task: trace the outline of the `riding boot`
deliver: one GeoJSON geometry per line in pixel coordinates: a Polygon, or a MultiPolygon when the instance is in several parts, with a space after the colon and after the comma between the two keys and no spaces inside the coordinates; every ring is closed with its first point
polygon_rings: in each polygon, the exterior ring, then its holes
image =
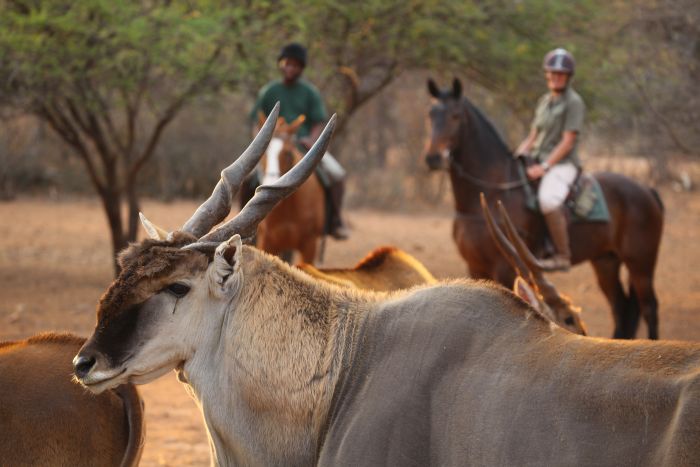
{"type": "Polygon", "coordinates": [[[571,266],[571,253],[569,244],[568,227],[567,219],[563,209],[561,208],[544,215],[549,232],[557,252],[553,257],[541,260],[540,263],[545,270],[554,271],[567,271],[571,266]]]}
{"type": "Polygon", "coordinates": [[[341,209],[345,188],[344,186],[345,182],[344,180],[339,180],[337,181],[333,181],[328,188],[329,212],[329,232],[332,237],[339,240],[344,240],[349,238],[349,231],[342,221],[341,213],[341,209]]]}

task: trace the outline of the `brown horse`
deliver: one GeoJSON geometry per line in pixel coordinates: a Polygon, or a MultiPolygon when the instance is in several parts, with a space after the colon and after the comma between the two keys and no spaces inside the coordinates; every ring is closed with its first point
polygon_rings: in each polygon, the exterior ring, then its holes
{"type": "MultiPolygon", "coordinates": [[[[501,200],[530,249],[539,256],[543,252],[546,229],[542,216],[529,210],[525,204],[524,180],[513,156],[491,123],[462,93],[461,82],[455,78],[451,89],[441,91],[432,80],[428,80],[428,88],[435,101],[430,111],[432,131],[425,157],[430,169],[449,168],[455,202],[456,213],[453,228],[453,238],[473,277],[492,279],[510,287],[516,274],[500,254],[488,231],[480,206],[479,193],[484,192],[491,203],[501,200]]],[[[658,339],[658,304],[653,285],[653,278],[663,226],[663,206],[656,191],[619,174],[603,172],[594,174],[604,193],[612,219],[608,222],[576,222],[569,225],[573,264],[589,260],[593,266],[599,285],[612,308],[615,338],[634,338],[641,314],[647,323],[649,339],[658,339]],[[620,278],[620,270],[623,263],[629,271],[629,290],[625,290],[620,278]]]]}
{"type": "MultiPolygon", "coordinates": [[[[257,247],[269,253],[282,256],[297,250],[305,263],[313,263],[316,257],[318,241],[324,232],[325,212],[325,202],[323,190],[317,177],[311,176],[293,193],[274,207],[263,221],[259,225],[257,237],[257,247]]],[[[303,157],[296,145],[296,132],[305,119],[303,115],[288,124],[280,117],[273,137],[269,144],[261,163],[264,185],[272,183],[292,168],[303,157]]]]}

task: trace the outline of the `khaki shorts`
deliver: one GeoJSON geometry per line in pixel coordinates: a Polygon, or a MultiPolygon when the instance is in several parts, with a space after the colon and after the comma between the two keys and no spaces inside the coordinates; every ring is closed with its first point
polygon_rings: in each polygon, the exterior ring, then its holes
{"type": "Polygon", "coordinates": [[[561,163],[553,166],[546,172],[541,181],[538,192],[538,200],[540,209],[543,214],[549,213],[559,209],[565,201],[576,178],[578,170],[576,166],[572,163],[561,163]]]}

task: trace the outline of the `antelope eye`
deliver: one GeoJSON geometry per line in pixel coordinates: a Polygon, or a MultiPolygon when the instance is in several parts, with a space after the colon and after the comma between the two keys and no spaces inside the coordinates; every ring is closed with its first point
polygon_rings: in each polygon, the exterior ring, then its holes
{"type": "Polygon", "coordinates": [[[568,317],[564,320],[567,325],[574,325],[574,319],[572,317],[568,317]]]}
{"type": "Polygon", "coordinates": [[[189,291],[190,287],[184,284],[180,283],[174,283],[167,286],[164,290],[178,298],[185,296],[189,291]]]}

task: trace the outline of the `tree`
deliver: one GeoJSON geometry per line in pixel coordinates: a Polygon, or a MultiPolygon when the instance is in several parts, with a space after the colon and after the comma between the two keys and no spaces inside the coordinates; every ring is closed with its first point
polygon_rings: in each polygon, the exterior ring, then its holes
{"type": "Polygon", "coordinates": [[[297,0],[282,0],[275,5],[281,43],[284,38],[299,40],[309,46],[311,59],[308,72],[311,78],[324,92],[324,96],[330,107],[341,116],[336,133],[337,139],[349,117],[408,69],[432,69],[437,74],[459,74],[499,94],[510,96],[509,105],[527,119],[531,118],[532,105],[542,88],[539,70],[542,57],[547,50],[563,44],[563,24],[567,34],[577,30],[583,31],[595,18],[593,1],[573,2],[556,2],[537,0],[526,2],[506,0],[489,1],[435,0],[368,0],[361,2],[341,2],[322,0],[306,1],[301,9],[297,0]]]}
{"type": "Polygon", "coordinates": [[[255,9],[203,1],[114,2],[110,0],[52,1],[3,1],[0,23],[0,103],[31,113],[46,122],[83,162],[92,183],[102,202],[111,232],[114,255],[136,237],[139,206],[137,180],[140,170],[152,156],[166,128],[188,103],[198,96],[218,91],[223,85],[234,86],[239,84],[237,77],[253,75],[259,62],[249,46],[255,9]],[[126,220],[120,212],[123,202],[127,204],[126,220]]]}

